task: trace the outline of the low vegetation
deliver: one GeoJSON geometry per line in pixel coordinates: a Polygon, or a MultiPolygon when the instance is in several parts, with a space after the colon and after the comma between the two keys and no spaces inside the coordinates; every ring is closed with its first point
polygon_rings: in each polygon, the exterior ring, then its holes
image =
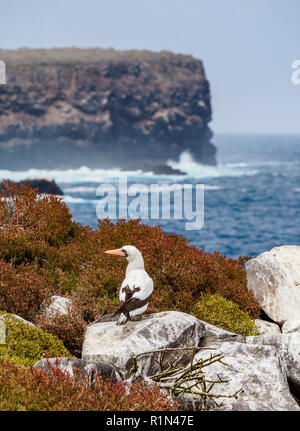
{"type": "Polygon", "coordinates": [[[31,367],[21,369],[13,363],[0,358],[0,411],[76,411],[80,410],[101,411],[121,411],[144,410],[155,411],[174,410],[177,404],[161,394],[158,386],[150,386],[139,383],[133,384],[128,391],[121,382],[103,381],[102,377],[97,377],[91,387],[75,378],[71,378],[54,366],[49,374],[31,367]]]}
{"type": "Polygon", "coordinates": [[[238,305],[218,295],[204,296],[202,294],[200,300],[195,305],[192,310],[192,312],[197,318],[213,325],[243,336],[243,337],[255,335],[259,335],[259,331],[255,324],[253,319],[239,308],[238,305]]]}

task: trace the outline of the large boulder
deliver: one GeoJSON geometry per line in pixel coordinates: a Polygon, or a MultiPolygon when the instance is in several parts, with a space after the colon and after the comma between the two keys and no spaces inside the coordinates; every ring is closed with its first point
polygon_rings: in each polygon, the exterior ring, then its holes
{"type": "MultiPolygon", "coordinates": [[[[85,335],[82,354],[82,358],[89,361],[100,361],[112,363],[123,378],[129,378],[131,375],[131,370],[134,364],[132,356],[156,350],[170,348],[170,360],[182,355],[182,351],[180,348],[199,346],[205,335],[205,327],[203,323],[193,316],[181,312],[171,311],[153,314],[136,321],[130,321],[121,326],[117,326],[115,321],[100,321],[89,326],[88,327],[85,335]]],[[[158,357],[154,353],[143,356],[139,362],[140,369],[140,373],[145,376],[150,376],[157,371],[157,364],[155,360],[158,357]]]]}
{"type": "Polygon", "coordinates": [[[275,247],[271,251],[263,253],[257,257],[248,261],[246,266],[248,289],[253,291],[255,297],[267,315],[274,321],[281,325],[288,320],[299,319],[300,313],[300,246],[286,245],[288,246],[275,247]]]}
{"type": "Polygon", "coordinates": [[[77,374],[85,379],[90,382],[94,379],[95,375],[102,376],[104,380],[112,380],[119,381],[120,377],[116,370],[111,364],[100,362],[90,362],[82,359],[65,357],[60,357],[56,358],[45,358],[41,360],[34,364],[34,368],[39,369],[46,372],[50,372],[51,367],[55,367],[68,374],[72,377],[77,374]]]}
{"type": "MultiPolygon", "coordinates": [[[[221,344],[212,345],[210,349],[200,351],[194,356],[193,365],[198,361],[206,360],[215,355],[220,354],[224,357],[203,368],[204,375],[206,382],[206,390],[209,394],[204,405],[204,398],[199,395],[185,393],[176,397],[183,410],[210,410],[233,411],[276,411],[285,410],[289,411],[300,410],[299,406],[290,393],[283,362],[276,348],[272,346],[256,345],[234,342],[225,342],[221,344]],[[213,381],[218,382],[210,389],[213,381]]],[[[185,388],[192,385],[197,380],[188,380],[182,383],[181,387],[185,388]]],[[[193,391],[203,392],[203,386],[199,385],[199,389],[194,386],[193,391]]],[[[172,380],[163,382],[164,385],[173,385],[172,380]]],[[[176,384],[179,385],[178,375],[176,384]]]]}
{"type": "Polygon", "coordinates": [[[246,342],[249,344],[255,345],[274,346],[282,358],[286,367],[287,377],[289,381],[292,385],[295,393],[300,397],[300,332],[294,332],[296,333],[274,335],[252,336],[246,337],[246,342]]]}

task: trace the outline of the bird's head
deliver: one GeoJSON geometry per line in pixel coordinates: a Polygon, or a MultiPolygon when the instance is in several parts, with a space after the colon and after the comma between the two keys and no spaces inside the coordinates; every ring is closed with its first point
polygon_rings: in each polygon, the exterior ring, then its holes
{"type": "Polygon", "coordinates": [[[129,263],[136,261],[143,261],[142,255],[140,251],[134,246],[129,245],[125,245],[119,249],[105,251],[106,254],[116,255],[125,257],[129,263]]]}

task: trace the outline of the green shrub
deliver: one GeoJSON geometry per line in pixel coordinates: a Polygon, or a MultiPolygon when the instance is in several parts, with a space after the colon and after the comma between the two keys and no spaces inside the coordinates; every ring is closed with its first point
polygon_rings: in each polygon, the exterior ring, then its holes
{"type": "Polygon", "coordinates": [[[231,332],[239,334],[244,337],[252,335],[259,335],[259,330],[255,325],[253,320],[235,304],[232,302],[227,300],[219,295],[206,296],[202,295],[200,301],[197,302],[191,312],[199,319],[206,322],[231,332]]]}
{"type": "Polygon", "coordinates": [[[6,344],[0,346],[0,356],[15,362],[20,365],[26,366],[34,364],[45,356],[50,357],[70,357],[71,355],[68,350],[64,347],[63,342],[53,335],[46,332],[36,327],[23,322],[12,315],[1,312],[2,318],[6,324],[7,332],[6,344]]]}

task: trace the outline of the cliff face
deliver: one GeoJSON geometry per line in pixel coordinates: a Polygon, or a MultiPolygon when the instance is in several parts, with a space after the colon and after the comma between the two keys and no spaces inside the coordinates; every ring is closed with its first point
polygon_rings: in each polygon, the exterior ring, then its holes
{"type": "Polygon", "coordinates": [[[117,167],[135,169],[161,164],[170,158],[177,159],[181,152],[188,149],[196,160],[209,164],[215,164],[215,148],[210,142],[212,134],[208,126],[211,116],[209,85],[201,61],[189,56],[177,55],[166,52],[159,53],[86,49],[71,49],[0,51],[0,58],[7,63],[7,85],[0,85],[0,169],[57,168],[75,168],[84,165],[91,167],[117,167]]]}

